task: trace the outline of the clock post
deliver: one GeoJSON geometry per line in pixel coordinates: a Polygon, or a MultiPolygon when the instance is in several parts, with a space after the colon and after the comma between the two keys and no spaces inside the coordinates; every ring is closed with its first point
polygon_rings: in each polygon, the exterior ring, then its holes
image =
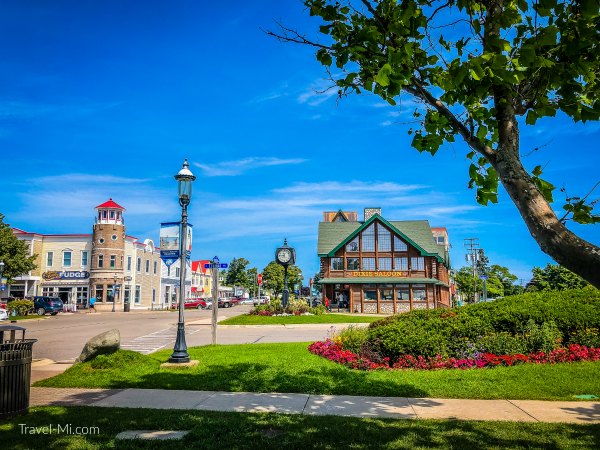
{"type": "Polygon", "coordinates": [[[276,249],[275,259],[277,263],[283,266],[284,270],[284,287],[282,295],[282,305],[284,308],[287,307],[289,300],[288,277],[288,267],[294,264],[296,255],[294,248],[288,246],[287,239],[284,239],[284,245],[276,249]]]}

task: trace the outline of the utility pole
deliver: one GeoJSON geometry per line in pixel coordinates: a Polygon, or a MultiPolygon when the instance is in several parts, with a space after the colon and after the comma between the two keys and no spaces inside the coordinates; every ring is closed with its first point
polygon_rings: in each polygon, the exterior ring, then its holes
{"type": "Polygon", "coordinates": [[[466,261],[471,263],[472,268],[473,284],[473,302],[475,302],[476,296],[476,285],[477,281],[475,273],[476,271],[476,263],[479,259],[480,250],[479,245],[479,238],[465,238],[464,241],[464,246],[467,251],[466,257],[466,261]]]}
{"type": "Polygon", "coordinates": [[[215,256],[212,261],[213,266],[212,271],[213,269],[213,293],[212,316],[211,326],[212,336],[212,345],[217,345],[217,329],[218,307],[218,291],[219,285],[218,281],[219,273],[219,259],[215,256]]]}

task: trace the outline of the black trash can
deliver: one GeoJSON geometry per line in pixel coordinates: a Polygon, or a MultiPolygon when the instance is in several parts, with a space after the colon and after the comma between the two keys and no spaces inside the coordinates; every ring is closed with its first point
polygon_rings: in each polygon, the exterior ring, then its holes
{"type": "Polygon", "coordinates": [[[32,353],[32,346],[38,339],[25,339],[25,328],[16,326],[0,326],[0,418],[6,418],[22,414],[26,414],[29,407],[32,353]],[[20,339],[16,336],[18,332],[22,333],[20,339]]]}
{"type": "Polygon", "coordinates": [[[124,302],[124,304],[123,308],[124,312],[129,312],[130,310],[130,303],[128,302],[124,302]]]}

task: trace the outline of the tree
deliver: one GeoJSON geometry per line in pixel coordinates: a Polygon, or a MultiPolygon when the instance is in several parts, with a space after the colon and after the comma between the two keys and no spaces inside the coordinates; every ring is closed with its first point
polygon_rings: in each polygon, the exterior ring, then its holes
{"type": "Polygon", "coordinates": [[[542,167],[538,165],[528,172],[521,161],[520,128],[523,124],[533,126],[540,117],[554,117],[559,112],[576,121],[598,120],[600,116],[600,52],[599,44],[600,10],[598,0],[538,0],[534,2],[523,0],[449,0],[441,3],[428,0],[363,0],[359,1],[319,0],[304,0],[311,14],[325,21],[318,30],[327,37],[325,45],[283,25],[278,33],[267,32],[281,40],[313,46],[316,50],[316,58],[325,66],[339,97],[369,91],[395,106],[402,92],[411,96],[421,105],[413,112],[419,127],[407,131],[415,136],[411,144],[419,151],[435,154],[443,144],[461,138],[468,146],[470,188],[476,188],[476,199],[480,204],[497,203],[499,180],[504,187],[540,248],[557,262],[600,288],[600,247],[580,238],[565,226],[568,220],[583,223],[600,223],[600,216],[593,213],[594,200],[588,199],[591,192],[581,197],[565,195],[564,213],[560,219],[551,207],[555,186],[542,178],[542,167]]]}
{"type": "Polygon", "coordinates": [[[249,291],[253,293],[253,296],[256,292],[257,286],[257,278],[258,270],[256,267],[252,267],[254,268],[247,269],[246,273],[247,275],[248,284],[245,286],[249,291]]]}
{"type": "Polygon", "coordinates": [[[26,242],[19,240],[14,234],[9,224],[4,223],[4,215],[0,214],[0,261],[4,262],[4,268],[2,276],[7,278],[7,283],[11,284],[14,278],[24,274],[36,268],[35,260],[38,255],[29,256],[29,249],[26,242]]]}
{"type": "Polygon", "coordinates": [[[466,297],[464,300],[471,303],[475,301],[475,292],[481,292],[483,287],[482,280],[477,276],[473,277],[472,270],[470,267],[463,267],[455,274],[455,281],[457,288],[462,295],[466,297]]]}
{"type": "Polygon", "coordinates": [[[532,271],[533,273],[533,277],[529,284],[528,291],[564,290],[582,288],[588,285],[588,283],[580,277],[560,265],[555,265],[548,263],[545,268],[534,267],[532,271]]]}
{"type": "MultiPolygon", "coordinates": [[[[279,265],[275,261],[271,261],[263,270],[263,285],[264,289],[272,291],[275,296],[279,295],[283,292],[284,284],[284,270],[283,266],[279,265]]],[[[288,266],[288,287],[291,291],[294,285],[302,281],[303,278],[301,270],[296,266],[288,266]]]]}
{"type": "Polygon", "coordinates": [[[236,287],[237,286],[246,287],[249,285],[248,274],[245,267],[249,264],[249,261],[244,258],[233,258],[229,265],[225,279],[225,285],[236,287]]]}
{"type": "Polygon", "coordinates": [[[513,284],[517,281],[518,277],[510,272],[508,268],[499,265],[493,264],[490,268],[488,275],[495,278],[499,280],[503,287],[503,294],[500,294],[505,296],[514,295],[523,292],[523,287],[513,284]]]}

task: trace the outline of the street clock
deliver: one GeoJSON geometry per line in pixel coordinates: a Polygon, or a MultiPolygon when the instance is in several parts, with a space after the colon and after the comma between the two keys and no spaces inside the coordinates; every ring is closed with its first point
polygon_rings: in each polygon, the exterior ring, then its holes
{"type": "Polygon", "coordinates": [[[295,249],[287,245],[287,239],[284,239],[284,246],[277,248],[275,255],[275,259],[277,263],[285,267],[295,264],[296,255],[295,253],[295,249]]]}

